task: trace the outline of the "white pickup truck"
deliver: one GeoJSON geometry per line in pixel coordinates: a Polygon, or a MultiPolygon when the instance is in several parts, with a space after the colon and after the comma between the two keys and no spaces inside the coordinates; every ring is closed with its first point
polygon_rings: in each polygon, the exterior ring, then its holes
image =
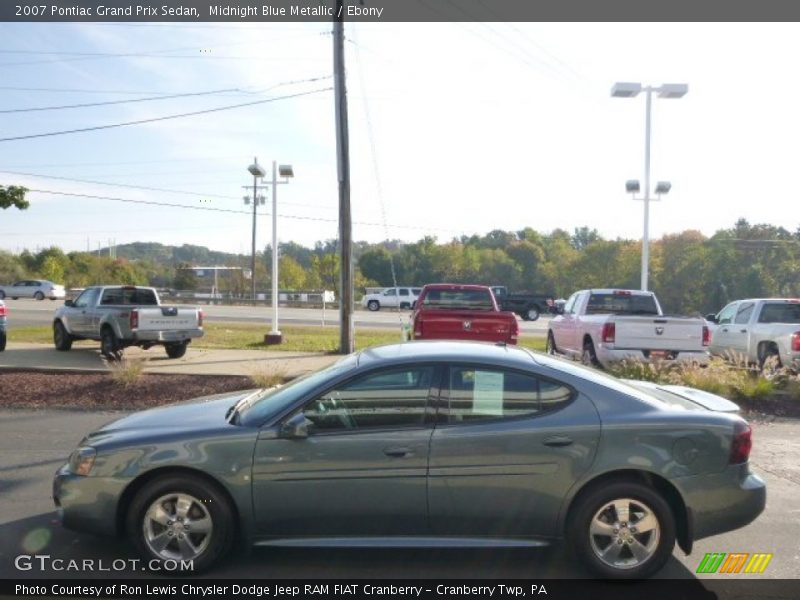
{"type": "Polygon", "coordinates": [[[650,361],[654,360],[689,361],[704,364],[708,362],[709,356],[707,349],[710,339],[709,329],[704,320],[699,318],[664,316],[658,300],[652,292],[633,290],[595,289],[575,292],[564,305],[563,312],[549,322],[547,338],[547,353],[559,353],[582,360],[584,364],[604,367],[616,361],[627,360],[650,361]]]}
{"type": "Polygon", "coordinates": [[[111,359],[119,359],[124,348],[135,345],[146,349],[156,345],[163,345],[169,358],[179,358],[183,356],[191,339],[203,336],[203,313],[199,308],[189,307],[162,306],[155,288],[129,286],[96,286],[87,288],[74,300],[67,300],[56,312],[53,323],[54,344],[57,350],[69,351],[74,340],[91,339],[100,341],[102,354],[111,359]]]}
{"type": "Polygon", "coordinates": [[[710,350],[712,354],[726,356],[739,355],[763,369],[769,358],[774,357],[770,367],[778,367],[785,366],[800,369],[800,299],[748,299],[735,301],[727,305],[716,315],[707,315],[707,319],[716,325],[711,338],[710,350]]]}

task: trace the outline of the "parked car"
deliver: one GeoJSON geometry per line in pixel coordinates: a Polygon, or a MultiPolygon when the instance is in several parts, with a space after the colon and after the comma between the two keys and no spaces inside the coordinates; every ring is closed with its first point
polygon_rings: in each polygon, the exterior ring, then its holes
{"type": "Polygon", "coordinates": [[[660,360],[689,361],[702,364],[708,362],[709,328],[702,318],[665,316],[655,295],[651,292],[634,290],[594,289],[578,291],[567,300],[562,313],[549,322],[547,338],[547,352],[553,354],[558,353],[582,360],[583,364],[606,367],[613,362],[625,359],[643,361],[660,360]]]}
{"type": "Polygon", "coordinates": [[[43,300],[47,298],[54,300],[65,298],[65,289],[63,285],[44,280],[21,280],[9,286],[0,286],[0,300],[10,297],[15,300],[19,298],[33,298],[37,300],[43,300]]]}
{"type": "Polygon", "coordinates": [[[413,309],[422,288],[416,287],[391,287],[377,293],[366,294],[362,299],[362,306],[371,311],[378,311],[382,308],[390,308],[413,309]]]}
{"type": "Polygon", "coordinates": [[[124,348],[130,346],[139,346],[147,349],[155,345],[163,345],[169,358],[179,358],[184,355],[191,339],[203,336],[203,312],[197,307],[162,306],[155,288],[130,286],[96,286],[87,288],[74,300],[68,300],[56,312],[53,323],[54,343],[57,350],[69,351],[74,340],[86,339],[99,340],[101,344],[101,352],[108,358],[119,359],[124,348]]]}
{"type": "Polygon", "coordinates": [[[4,351],[6,347],[7,340],[6,327],[7,313],[7,309],[3,301],[0,299],[0,351],[4,351]]]}
{"type": "Polygon", "coordinates": [[[750,363],[759,365],[762,370],[766,366],[771,369],[785,366],[800,369],[800,299],[771,298],[773,299],[748,299],[731,302],[718,313],[705,317],[715,325],[710,342],[710,350],[712,354],[724,356],[739,355],[750,363]]]}
{"type": "Polygon", "coordinates": [[[486,286],[451,284],[430,284],[423,287],[410,321],[409,333],[412,339],[437,340],[464,340],[517,344],[519,328],[515,315],[511,312],[501,311],[490,288],[486,286]]]}
{"type": "Polygon", "coordinates": [[[672,407],[687,410],[708,410],[731,413],[739,413],[741,409],[737,404],[721,396],[699,389],[679,385],[661,384],[647,381],[633,380],[622,380],[626,383],[639,388],[672,407]]]}
{"type": "Polygon", "coordinates": [[[536,294],[525,292],[510,293],[505,286],[490,286],[501,309],[502,310],[512,312],[520,316],[523,320],[530,321],[534,321],[538,319],[541,314],[552,312],[554,304],[553,295],[541,294],[536,294]]]}
{"type": "Polygon", "coordinates": [[[766,484],[750,470],[751,429],[740,416],[709,410],[678,410],[640,389],[600,372],[518,347],[458,342],[414,342],[370,348],[278,388],[221,395],[130,414],[87,435],[55,476],[52,494],[64,527],[98,534],[121,535],[132,541],[151,569],[163,561],[193,560],[194,572],[206,570],[232,550],[235,540],[277,546],[505,546],[543,546],[566,538],[569,547],[596,575],[637,579],[655,574],[671,556],[676,542],[688,554],[697,540],[745,526],[764,510],[766,484]]]}

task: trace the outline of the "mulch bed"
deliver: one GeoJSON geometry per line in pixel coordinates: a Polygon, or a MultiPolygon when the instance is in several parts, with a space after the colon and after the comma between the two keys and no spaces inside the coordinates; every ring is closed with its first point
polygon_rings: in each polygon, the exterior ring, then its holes
{"type": "Polygon", "coordinates": [[[124,410],[141,409],[168,404],[201,396],[252,388],[256,387],[248,377],[236,376],[208,376],[161,374],[144,374],[133,384],[125,386],[113,379],[110,373],[88,373],[20,370],[2,369],[0,373],[0,408],[26,408],[30,409],[61,408],[124,410]]]}

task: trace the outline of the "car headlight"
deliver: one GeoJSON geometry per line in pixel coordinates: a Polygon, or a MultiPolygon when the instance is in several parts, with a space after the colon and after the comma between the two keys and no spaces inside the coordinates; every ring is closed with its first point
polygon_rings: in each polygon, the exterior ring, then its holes
{"type": "Polygon", "coordinates": [[[69,467],[71,472],[78,475],[85,476],[89,475],[90,472],[95,460],[96,454],[96,449],[89,447],[82,447],[75,450],[71,455],[69,461],[69,467]]]}

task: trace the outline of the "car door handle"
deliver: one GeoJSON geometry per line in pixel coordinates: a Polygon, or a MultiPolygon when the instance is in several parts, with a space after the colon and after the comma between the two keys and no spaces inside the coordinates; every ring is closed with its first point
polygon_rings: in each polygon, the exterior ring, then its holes
{"type": "Polygon", "coordinates": [[[413,450],[408,447],[388,447],[383,450],[384,454],[390,457],[404,457],[413,454],[413,450]]]}
{"type": "Polygon", "coordinates": [[[564,436],[554,436],[547,438],[543,441],[543,445],[554,447],[563,447],[571,445],[573,441],[570,437],[564,436]]]}
{"type": "Polygon", "coordinates": [[[742,329],[741,328],[740,333],[747,333],[747,329],[742,329]]]}

